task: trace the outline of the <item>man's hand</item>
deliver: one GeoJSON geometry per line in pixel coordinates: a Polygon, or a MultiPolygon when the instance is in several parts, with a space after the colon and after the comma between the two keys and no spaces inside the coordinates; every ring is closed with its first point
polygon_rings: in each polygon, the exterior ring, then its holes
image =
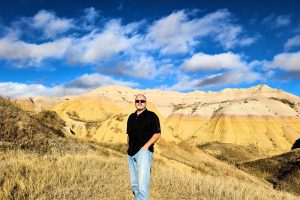
{"type": "Polygon", "coordinates": [[[140,149],[147,150],[150,148],[148,147],[146,147],[145,145],[140,149]]]}
{"type": "Polygon", "coordinates": [[[161,134],[159,133],[155,133],[150,139],[141,149],[146,150],[148,150],[151,145],[153,144],[160,138],[161,134]]]}

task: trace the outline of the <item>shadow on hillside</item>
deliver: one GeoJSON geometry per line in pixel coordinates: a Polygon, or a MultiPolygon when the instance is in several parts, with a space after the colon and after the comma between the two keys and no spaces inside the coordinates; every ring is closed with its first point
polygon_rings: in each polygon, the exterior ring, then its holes
{"type": "Polygon", "coordinates": [[[291,149],[293,150],[294,149],[300,148],[300,138],[296,140],[291,149]]]}

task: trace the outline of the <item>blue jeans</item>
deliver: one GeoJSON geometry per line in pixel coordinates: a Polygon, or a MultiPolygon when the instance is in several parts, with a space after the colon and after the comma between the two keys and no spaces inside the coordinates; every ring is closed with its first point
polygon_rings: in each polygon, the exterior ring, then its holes
{"type": "Polygon", "coordinates": [[[147,200],[149,199],[149,195],[150,177],[151,163],[153,158],[153,154],[152,152],[148,150],[141,149],[133,156],[129,156],[128,154],[128,161],[130,177],[131,186],[135,196],[136,200],[147,200]]]}

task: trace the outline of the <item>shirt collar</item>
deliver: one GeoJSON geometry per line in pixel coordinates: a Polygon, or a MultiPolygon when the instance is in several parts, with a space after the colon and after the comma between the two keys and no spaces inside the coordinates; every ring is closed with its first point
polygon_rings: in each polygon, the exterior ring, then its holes
{"type": "Polygon", "coordinates": [[[140,116],[148,111],[147,108],[143,111],[143,112],[138,115],[137,114],[137,110],[135,111],[135,115],[138,116],[140,116]]]}

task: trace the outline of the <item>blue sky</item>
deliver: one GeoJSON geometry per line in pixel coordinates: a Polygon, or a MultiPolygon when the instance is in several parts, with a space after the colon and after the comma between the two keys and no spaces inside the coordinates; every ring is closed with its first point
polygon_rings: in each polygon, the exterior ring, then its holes
{"type": "Polygon", "coordinates": [[[0,95],[10,97],[18,97],[42,95],[58,96],[81,93],[106,85],[115,84],[128,86],[133,88],[171,90],[187,92],[196,90],[217,91],[227,88],[245,88],[260,84],[265,84],[300,96],[300,4],[296,0],[274,1],[201,0],[193,1],[101,1],[13,0],[0,2],[0,95]]]}

